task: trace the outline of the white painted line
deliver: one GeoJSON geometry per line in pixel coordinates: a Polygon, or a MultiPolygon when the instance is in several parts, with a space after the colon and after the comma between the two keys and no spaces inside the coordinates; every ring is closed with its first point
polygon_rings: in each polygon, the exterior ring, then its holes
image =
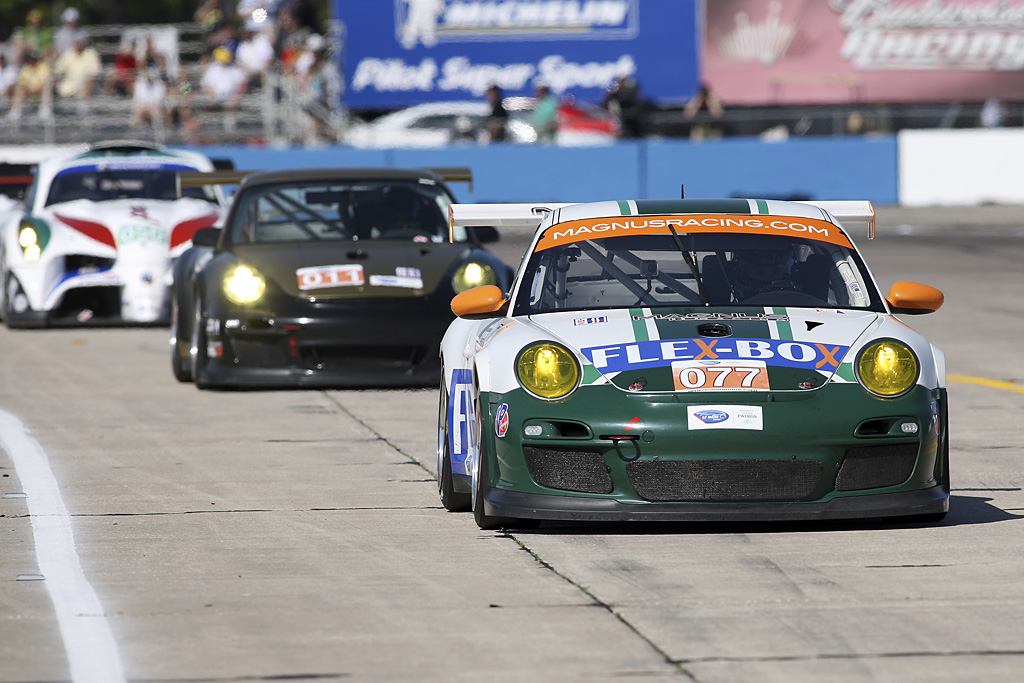
{"type": "Polygon", "coordinates": [[[75,683],[120,683],[126,681],[117,646],[97,595],[85,577],[75,548],[70,519],[43,449],[16,417],[0,409],[0,444],[14,463],[16,472],[25,493],[33,532],[39,573],[42,577],[52,600],[70,667],[71,680],[75,683]]]}

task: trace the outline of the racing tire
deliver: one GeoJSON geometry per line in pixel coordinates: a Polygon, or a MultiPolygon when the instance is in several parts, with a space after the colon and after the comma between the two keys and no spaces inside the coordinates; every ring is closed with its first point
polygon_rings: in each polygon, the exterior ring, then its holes
{"type": "Polygon", "coordinates": [[[194,303],[194,316],[191,340],[191,377],[198,389],[205,389],[211,386],[204,376],[207,362],[207,347],[204,321],[202,314],[202,297],[197,293],[194,303]]]}
{"type": "Polygon", "coordinates": [[[181,329],[179,325],[180,308],[177,295],[173,293],[171,305],[170,345],[171,353],[171,365],[174,376],[179,382],[192,382],[192,374],[190,358],[186,360],[181,352],[182,340],[179,333],[181,329]]]}
{"type": "Polygon", "coordinates": [[[448,394],[444,379],[443,364],[439,395],[438,428],[438,484],[440,500],[444,508],[451,512],[465,512],[472,509],[472,498],[470,493],[459,492],[455,490],[451,463],[447,414],[448,410],[448,394]]]}
{"type": "Polygon", "coordinates": [[[4,309],[1,316],[10,329],[45,327],[45,319],[39,318],[29,307],[28,314],[20,314],[14,311],[11,303],[18,295],[25,297],[21,284],[14,275],[8,273],[2,283],[4,290],[4,309]]]}

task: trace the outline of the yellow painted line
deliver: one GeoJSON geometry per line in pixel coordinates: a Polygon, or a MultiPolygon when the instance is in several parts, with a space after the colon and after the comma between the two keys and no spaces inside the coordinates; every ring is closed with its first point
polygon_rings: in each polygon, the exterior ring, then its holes
{"type": "Polygon", "coordinates": [[[954,382],[973,384],[984,386],[991,388],[1000,389],[1022,394],[1024,394],[1024,386],[1015,383],[970,376],[960,375],[948,375],[947,379],[954,382]]]}

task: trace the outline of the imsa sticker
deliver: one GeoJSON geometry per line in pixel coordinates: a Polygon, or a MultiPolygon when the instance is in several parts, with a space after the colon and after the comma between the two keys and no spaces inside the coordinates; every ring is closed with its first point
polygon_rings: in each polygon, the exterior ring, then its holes
{"type": "Polygon", "coordinates": [[[763,430],[763,415],[761,406],[723,405],[699,405],[687,407],[688,429],[693,430],[724,429],[763,430]]]}

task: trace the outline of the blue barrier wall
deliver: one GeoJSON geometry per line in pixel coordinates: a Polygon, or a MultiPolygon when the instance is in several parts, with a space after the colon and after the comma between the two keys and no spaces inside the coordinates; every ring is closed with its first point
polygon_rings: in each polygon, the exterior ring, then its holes
{"type": "Polygon", "coordinates": [[[475,179],[471,190],[463,185],[453,187],[461,200],[475,202],[562,201],[566,202],[637,198],[675,198],[684,184],[687,197],[731,197],[827,199],[867,199],[881,206],[898,204],[897,142],[895,136],[806,138],[770,143],[752,137],[702,142],[683,140],[647,140],[596,147],[569,147],[506,145],[483,146],[457,146],[435,149],[362,150],[344,147],[283,149],[218,147],[196,148],[210,156],[231,158],[239,169],[272,169],[339,166],[429,167],[470,166],[475,179]]]}

